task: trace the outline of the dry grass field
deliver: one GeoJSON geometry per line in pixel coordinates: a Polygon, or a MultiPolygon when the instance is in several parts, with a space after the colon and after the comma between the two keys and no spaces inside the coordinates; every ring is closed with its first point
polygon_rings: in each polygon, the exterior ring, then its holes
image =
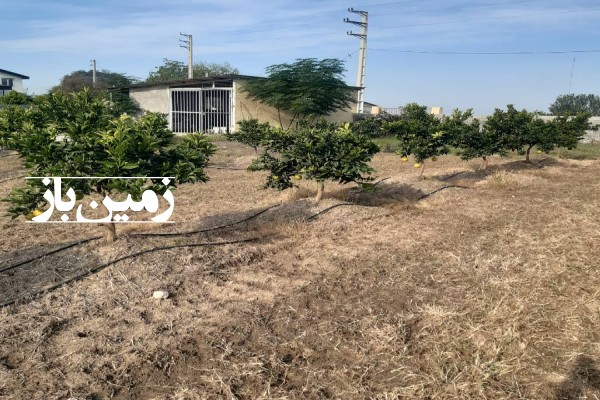
{"type": "MultiPolygon", "coordinates": [[[[325,198],[317,205],[311,200],[317,188],[303,182],[293,194],[259,189],[265,174],[245,172],[254,151],[237,144],[220,141],[208,184],[182,185],[176,191],[175,225],[120,225],[118,242],[91,241],[0,273],[0,304],[17,299],[17,303],[0,309],[0,399],[366,399],[600,399],[600,161],[537,157],[531,165],[516,159],[492,158],[489,171],[478,171],[480,161],[464,162],[450,155],[428,164],[422,180],[414,168],[394,154],[380,153],[372,163],[381,182],[374,193],[360,192],[350,185],[327,184],[325,198]],[[30,295],[128,254],[160,247],[206,243],[214,245],[157,250],[120,261],[71,283],[37,296],[30,295]],[[139,237],[141,232],[180,232],[220,226],[247,218],[272,205],[279,205],[241,224],[187,236],[139,237]],[[154,290],[168,290],[172,296],[165,300],[151,298],[154,290]],[[318,212],[339,203],[349,203],[312,218],[318,212]],[[426,195],[449,184],[455,186],[426,195]]],[[[2,217],[0,224],[0,270],[74,242],[102,234],[97,225],[31,224],[2,217]]],[[[0,154],[0,198],[21,183],[22,169],[16,155],[0,154]]],[[[8,205],[0,202],[2,215],[8,205]]]]}

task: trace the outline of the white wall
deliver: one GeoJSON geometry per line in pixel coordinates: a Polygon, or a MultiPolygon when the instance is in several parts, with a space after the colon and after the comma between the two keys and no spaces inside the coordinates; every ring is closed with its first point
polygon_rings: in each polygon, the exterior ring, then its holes
{"type": "Polygon", "coordinates": [[[24,93],[23,81],[22,78],[16,77],[13,75],[0,72],[0,79],[3,78],[12,78],[13,80],[13,90],[24,93]]]}
{"type": "Polygon", "coordinates": [[[153,88],[130,88],[130,97],[137,102],[142,110],[166,114],[170,114],[170,95],[169,88],[166,86],[163,87],[153,88]]]}

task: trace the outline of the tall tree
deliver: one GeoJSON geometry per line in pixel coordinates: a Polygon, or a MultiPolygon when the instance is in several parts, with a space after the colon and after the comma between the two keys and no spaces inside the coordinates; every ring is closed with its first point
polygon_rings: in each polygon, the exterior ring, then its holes
{"type": "Polygon", "coordinates": [[[549,110],[552,115],[561,116],[570,115],[572,116],[578,113],[588,113],[591,115],[600,115],[600,96],[592,94],[567,94],[565,95],[559,95],[554,102],[550,105],[549,110]]]}
{"type": "Polygon", "coordinates": [[[348,107],[353,98],[353,91],[343,80],[344,62],[337,59],[327,59],[319,60],[312,58],[295,60],[297,62],[272,65],[266,68],[267,78],[248,81],[242,90],[246,91],[251,99],[257,100],[277,109],[281,128],[283,129],[283,123],[281,117],[281,111],[291,112],[293,116],[289,126],[297,119],[303,120],[309,117],[314,118],[328,115],[340,109],[348,107]]]}
{"type": "Polygon", "coordinates": [[[113,72],[106,70],[96,71],[96,85],[93,84],[93,71],[78,70],[64,76],[61,80],[60,84],[52,88],[50,92],[56,92],[71,93],[78,92],[87,87],[90,88],[94,87],[99,92],[103,92],[110,101],[113,111],[117,114],[134,114],[138,112],[139,108],[135,102],[129,96],[126,90],[121,89],[139,82],[137,78],[125,74],[113,72]]]}
{"type": "MultiPolygon", "coordinates": [[[[180,61],[170,60],[165,58],[163,61],[163,65],[156,67],[156,71],[151,72],[145,82],[148,83],[158,83],[170,81],[187,79],[188,75],[188,70],[187,65],[180,61]]],[[[202,61],[201,62],[195,63],[193,67],[194,77],[203,77],[207,74],[210,76],[219,76],[235,74],[239,74],[238,69],[231,66],[228,62],[220,63],[210,63],[202,61]]]]}
{"type": "MultiPolygon", "coordinates": [[[[78,70],[66,75],[61,78],[60,84],[52,88],[51,91],[54,92],[60,91],[66,93],[78,92],[82,90],[86,87],[93,87],[93,71],[78,70]]],[[[106,70],[96,71],[96,83],[95,87],[98,89],[105,89],[113,87],[124,87],[139,82],[137,78],[120,73],[113,72],[106,70]]]]}

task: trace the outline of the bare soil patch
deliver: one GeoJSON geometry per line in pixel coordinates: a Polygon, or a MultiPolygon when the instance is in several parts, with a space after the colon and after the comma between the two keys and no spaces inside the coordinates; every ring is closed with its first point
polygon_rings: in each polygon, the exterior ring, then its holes
{"type": "MultiPolygon", "coordinates": [[[[259,189],[265,175],[244,171],[254,152],[244,146],[223,142],[210,170],[210,183],[178,187],[173,225],[149,227],[141,224],[121,229],[121,238],[113,245],[94,240],[0,274],[0,303],[19,297],[18,304],[0,309],[0,398],[116,399],[311,398],[416,398],[571,399],[600,397],[600,274],[600,212],[600,161],[546,160],[533,165],[493,158],[488,171],[478,171],[479,161],[464,162],[450,155],[427,165],[424,176],[392,154],[378,154],[372,163],[381,182],[374,193],[363,192],[350,185],[327,185],[325,199],[316,206],[312,200],[316,187],[306,183],[292,195],[259,189]],[[29,294],[125,255],[157,247],[251,239],[253,242],[203,247],[185,247],[153,252],[119,262],[83,279],[30,299],[29,294]],[[245,219],[273,205],[279,205],[243,223],[208,232],[174,237],[134,237],[142,232],[180,232],[220,226],[245,219]],[[172,296],[165,300],[152,299],[153,290],[167,290],[172,296]],[[307,220],[318,212],[344,202],[350,203],[307,220]]],[[[96,225],[27,225],[23,219],[0,221],[0,270],[69,243],[100,234],[96,225]]],[[[19,184],[19,180],[1,181],[21,170],[14,155],[0,157],[0,197],[19,184]]]]}

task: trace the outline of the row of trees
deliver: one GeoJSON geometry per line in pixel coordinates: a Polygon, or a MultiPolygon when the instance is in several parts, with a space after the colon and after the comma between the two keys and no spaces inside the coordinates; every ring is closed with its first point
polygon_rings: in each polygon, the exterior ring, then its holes
{"type": "Polygon", "coordinates": [[[374,135],[394,136],[398,141],[398,153],[403,161],[407,161],[409,156],[413,156],[417,167],[424,166],[424,162],[429,159],[435,161],[438,156],[449,153],[451,147],[457,148],[461,159],[482,158],[486,167],[488,157],[494,155],[504,156],[512,150],[524,155],[526,162],[530,162],[530,153],[534,146],[545,153],[557,147],[575,148],[589,126],[589,114],[581,113],[571,117],[557,117],[551,120],[540,119],[536,114],[523,110],[519,111],[510,105],[504,110],[497,109],[484,124],[472,117],[472,110],[463,111],[455,110],[452,115],[439,118],[428,113],[426,107],[413,103],[406,106],[401,116],[387,120],[367,120],[352,124],[333,124],[320,119],[316,122],[304,120],[296,130],[276,128],[256,120],[242,121],[237,132],[228,134],[228,138],[254,147],[256,154],[261,147],[262,152],[254,161],[249,169],[270,171],[264,187],[282,190],[295,186],[297,181],[304,179],[317,181],[318,185],[317,202],[321,197],[325,181],[335,181],[339,183],[355,182],[369,189],[370,174],[374,170],[367,164],[379,150],[373,139],[374,135]]]}
{"type": "Polygon", "coordinates": [[[569,116],[559,116],[552,119],[544,118],[536,113],[517,109],[512,105],[508,105],[506,110],[498,109],[483,123],[473,118],[472,109],[464,111],[455,110],[452,115],[439,117],[429,114],[425,106],[413,103],[405,106],[401,115],[377,117],[356,122],[352,125],[352,130],[358,134],[364,134],[374,137],[395,136],[399,141],[399,152],[404,157],[412,154],[419,164],[427,159],[448,153],[450,147],[456,147],[463,159],[482,157],[485,161],[487,157],[495,154],[503,156],[510,151],[516,151],[526,156],[526,161],[530,160],[531,149],[536,146],[542,151],[547,152],[557,147],[574,148],[584,135],[586,130],[591,129],[588,121],[591,114],[582,112],[569,116]]]}
{"type": "MultiPolygon", "coordinates": [[[[182,62],[168,59],[163,59],[163,64],[152,70],[144,81],[137,78],[126,74],[102,70],[96,72],[96,81],[94,86],[93,77],[93,72],[90,70],[86,71],[82,70],[75,71],[62,77],[60,83],[52,88],[50,91],[55,92],[59,91],[67,93],[71,93],[80,91],[87,87],[89,88],[93,87],[100,91],[106,90],[110,88],[123,88],[134,84],[145,83],[151,84],[177,80],[187,79],[188,73],[187,65],[182,62]]],[[[239,73],[238,69],[233,67],[228,63],[211,63],[201,61],[193,65],[194,76],[198,77],[202,77],[207,74],[213,76],[235,74],[239,73]]],[[[114,94],[118,96],[118,90],[114,94]]]]}

